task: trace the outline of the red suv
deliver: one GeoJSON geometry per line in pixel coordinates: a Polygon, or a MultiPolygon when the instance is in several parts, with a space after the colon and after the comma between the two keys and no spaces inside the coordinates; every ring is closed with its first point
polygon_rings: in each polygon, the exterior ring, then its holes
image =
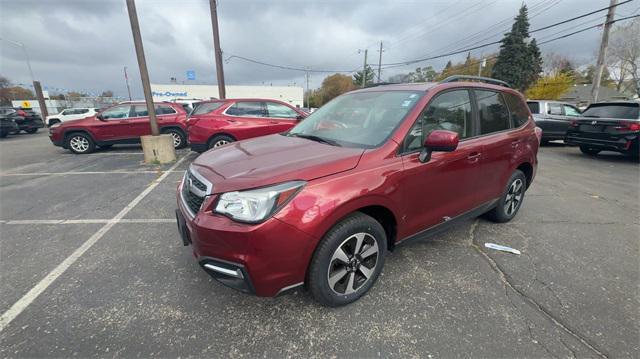
{"type": "MultiPolygon", "coordinates": [[[[140,143],[140,136],[150,135],[151,131],[146,103],[142,102],[130,102],[113,106],[102,111],[94,116],[53,125],[49,130],[49,136],[54,145],[67,149],[76,154],[84,154],[93,152],[96,147],[108,148],[115,144],[140,143]]],[[[183,148],[187,146],[186,126],[185,124],[187,115],[181,104],[164,102],[155,104],[155,110],[160,132],[172,135],[175,148],[183,148]]]]}
{"type": "Polygon", "coordinates": [[[261,296],[273,296],[304,283],[318,301],[329,306],[343,305],[355,301],[370,289],[382,270],[386,252],[403,241],[432,234],[461,219],[485,214],[495,222],[507,222],[515,216],[522,204],[524,194],[535,176],[541,131],[536,126],[521,94],[492,79],[473,78],[487,82],[460,82],[461,77],[452,77],[440,83],[409,84],[380,86],[351,92],[332,100],[288,132],[234,143],[205,153],[191,164],[178,188],[177,221],[184,245],[192,244],[194,254],[205,271],[226,285],[261,296]]]}
{"type": "Polygon", "coordinates": [[[218,147],[228,143],[250,138],[284,132],[290,129],[307,116],[306,113],[281,101],[266,99],[230,99],[200,103],[191,114],[187,120],[188,138],[192,151],[203,152],[211,148],[218,147]]]}

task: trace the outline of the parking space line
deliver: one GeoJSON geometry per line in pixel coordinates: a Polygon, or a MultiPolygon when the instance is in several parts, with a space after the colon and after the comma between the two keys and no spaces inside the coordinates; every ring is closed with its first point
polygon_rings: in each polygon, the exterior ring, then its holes
{"type": "Polygon", "coordinates": [[[0,223],[10,225],[48,225],[55,224],[53,225],[82,224],[92,224],[119,223],[175,223],[175,218],[153,218],[151,219],[121,219],[117,220],[111,219],[90,219],[46,220],[0,220],[0,223]]]}
{"type": "Polygon", "coordinates": [[[184,161],[187,156],[183,156],[163,174],[155,180],[125,207],[103,226],[61,263],[50,272],[39,282],[0,316],[0,333],[62,274],[72,265],[116,224],[150,193],[154,189],[176,168],[184,161]]]}
{"type": "Polygon", "coordinates": [[[185,171],[176,170],[169,170],[165,171],[161,170],[142,170],[140,171],[80,171],[58,172],[45,172],[23,173],[10,173],[0,174],[0,177],[6,177],[29,176],[52,176],[75,175],[89,175],[112,174],[155,174],[167,172],[172,173],[181,173],[185,171]]]}

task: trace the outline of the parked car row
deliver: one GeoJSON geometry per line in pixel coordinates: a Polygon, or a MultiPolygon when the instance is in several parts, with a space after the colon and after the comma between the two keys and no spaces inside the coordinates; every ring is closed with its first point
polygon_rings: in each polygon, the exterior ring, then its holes
{"type": "MultiPolygon", "coordinates": [[[[192,150],[200,152],[239,140],[287,131],[301,119],[307,117],[306,113],[280,101],[265,99],[231,99],[198,102],[196,108],[188,114],[183,103],[177,102],[168,102],[154,103],[160,132],[172,135],[175,148],[185,148],[190,142],[192,150]]],[[[139,143],[141,136],[150,134],[149,118],[146,103],[142,102],[125,102],[98,112],[93,109],[70,109],[73,113],[47,117],[50,124],[49,135],[53,144],[67,149],[76,154],[90,153],[98,147],[105,148],[118,144],[139,143]],[[80,119],[66,118],[67,115],[84,117],[80,119]],[[88,110],[77,114],[77,110],[88,110]]]]}
{"type": "MultiPolygon", "coordinates": [[[[329,306],[339,306],[353,302],[369,291],[382,271],[386,254],[401,242],[423,237],[441,230],[460,220],[484,214],[495,222],[508,222],[516,215],[535,176],[541,132],[536,126],[521,94],[497,80],[473,78],[489,83],[465,82],[466,77],[451,77],[440,83],[385,85],[354,91],[338,97],[322,107],[287,132],[227,144],[201,155],[192,162],[177,190],[177,221],[183,244],[193,246],[193,253],[203,270],[227,286],[261,296],[273,296],[304,284],[318,302],[329,306]]],[[[208,123],[227,122],[250,115],[259,118],[277,113],[287,126],[297,119],[292,111],[270,107],[269,103],[235,104],[217,102],[208,109],[208,118],[197,113],[205,104],[199,106],[189,120],[191,128],[211,128],[208,123]]],[[[194,143],[209,147],[213,138],[208,134],[196,139],[194,143]]]]}
{"type": "Polygon", "coordinates": [[[570,104],[556,101],[536,100],[528,100],[527,104],[534,118],[536,125],[542,129],[542,144],[555,140],[563,140],[567,144],[579,146],[582,152],[589,155],[595,155],[604,150],[616,151],[629,156],[638,157],[640,150],[638,145],[640,136],[640,101],[630,101],[604,102],[591,104],[581,113],[578,108],[570,104]]]}
{"type": "Polygon", "coordinates": [[[16,108],[8,107],[2,107],[0,110],[0,137],[4,138],[11,134],[15,134],[21,131],[31,134],[36,133],[40,127],[44,127],[41,117],[31,109],[16,108]]]}

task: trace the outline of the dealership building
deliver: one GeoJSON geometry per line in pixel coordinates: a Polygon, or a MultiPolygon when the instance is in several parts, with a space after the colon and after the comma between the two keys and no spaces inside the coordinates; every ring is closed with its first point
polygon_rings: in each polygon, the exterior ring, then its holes
{"type": "MultiPolygon", "coordinates": [[[[304,92],[302,87],[290,86],[242,86],[228,85],[226,88],[226,98],[262,98],[279,100],[290,104],[294,106],[303,106],[303,100],[304,92]]],[[[176,99],[201,99],[206,100],[219,98],[218,89],[217,85],[168,84],[155,84],[151,83],[151,88],[154,101],[168,101],[176,99]]]]}

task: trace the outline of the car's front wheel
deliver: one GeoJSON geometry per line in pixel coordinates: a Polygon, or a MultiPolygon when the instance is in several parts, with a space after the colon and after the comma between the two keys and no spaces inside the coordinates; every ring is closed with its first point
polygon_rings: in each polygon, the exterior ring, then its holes
{"type": "Polygon", "coordinates": [[[502,223],[507,222],[514,218],[522,204],[527,185],[526,177],[522,171],[516,169],[507,183],[506,189],[496,205],[497,206],[487,213],[487,217],[494,222],[502,223]]]}
{"type": "Polygon", "coordinates": [[[30,128],[24,131],[29,134],[33,134],[37,132],[38,130],[38,128],[30,128]]]}
{"type": "Polygon", "coordinates": [[[358,212],[349,216],[334,226],[324,237],[316,249],[309,268],[308,285],[310,291],[315,299],[324,305],[334,307],[348,304],[357,300],[371,288],[380,274],[384,263],[384,256],[387,246],[387,240],[385,232],[380,223],[373,218],[363,213],[358,212]]]}
{"type": "Polygon", "coordinates": [[[71,133],[67,138],[67,148],[75,154],[85,154],[90,153],[94,151],[96,146],[93,140],[87,135],[83,133],[71,133]]]}

